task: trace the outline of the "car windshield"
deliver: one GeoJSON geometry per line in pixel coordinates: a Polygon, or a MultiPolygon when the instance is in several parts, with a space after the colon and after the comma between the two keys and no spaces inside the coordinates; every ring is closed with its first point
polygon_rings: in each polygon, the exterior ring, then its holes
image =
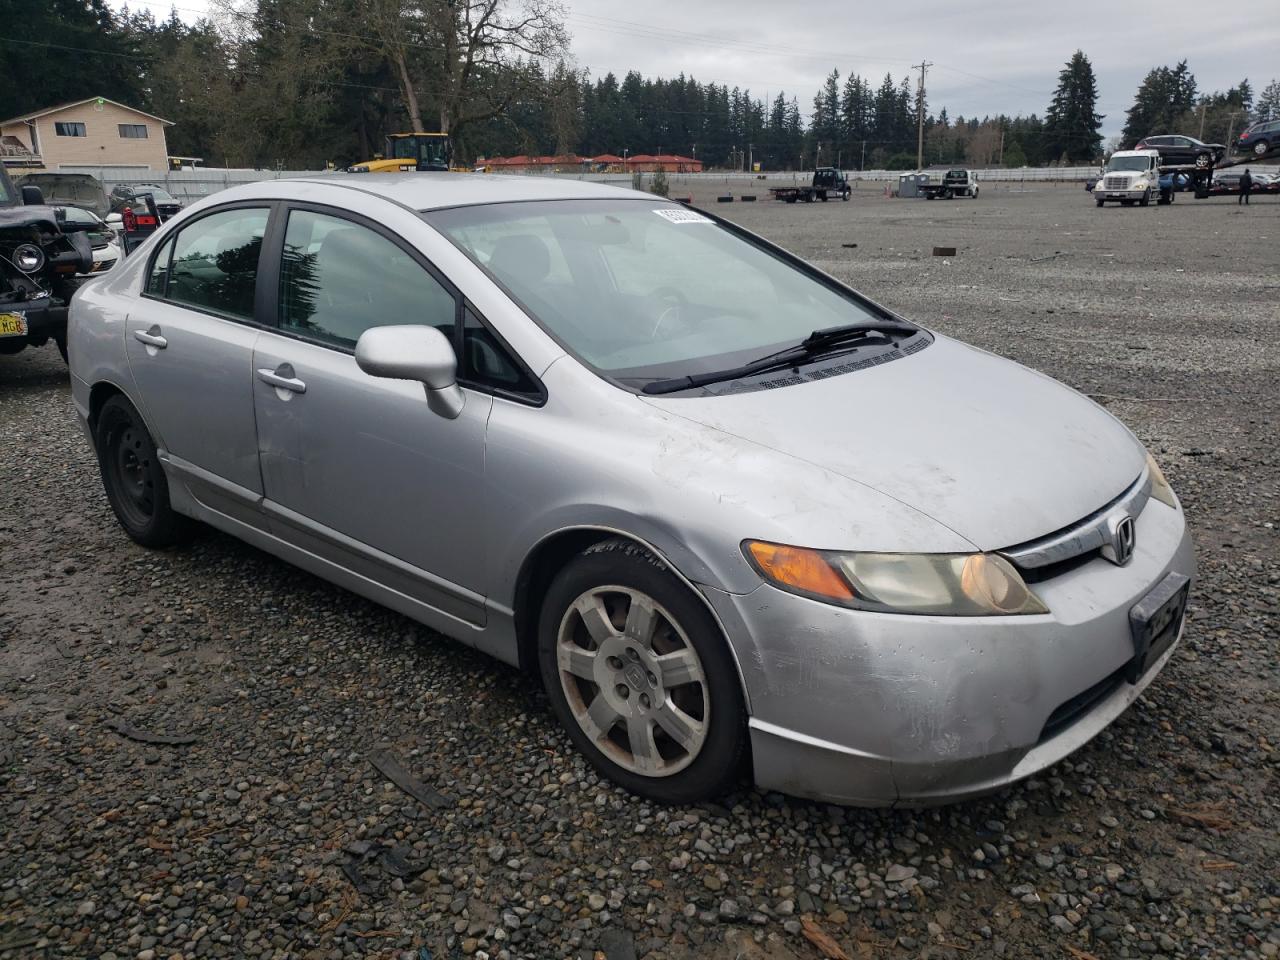
{"type": "Polygon", "coordinates": [[[1150,158],[1143,156],[1131,156],[1127,157],[1113,157],[1109,160],[1106,168],[1107,172],[1126,171],[1144,171],[1150,169],[1150,158]]]}
{"type": "Polygon", "coordinates": [[[175,203],[176,199],[172,195],[162,188],[152,185],[141,185],[135,188],[134,193],[139,196],[143,194],[150,193],[156,203],[175,203]]]}
{"type": "Polygon", "coordinates": [[[75,225],[81,225],[98,226],[101,222],[97,216],[88,211],[72,206],[66,206],[64,209],[64,216],[65,222],[75,225]]]}
{"type": "Polygon", "coordinates": [[[695,211],[656,198],[504,203],[425,212],[426,219],[499,282],[545,330],[589,366],[618,380],[635,383],[720,370],[759,358],[773,349],[794,345],[817,329],[886,319],[872,306],[788,262],[779,255],[695,211]]]}

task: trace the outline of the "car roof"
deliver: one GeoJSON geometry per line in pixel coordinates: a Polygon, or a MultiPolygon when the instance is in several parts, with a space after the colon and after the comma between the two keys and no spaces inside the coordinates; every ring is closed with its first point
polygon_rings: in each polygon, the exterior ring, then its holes
{"type": "Polygon", "coordinates": [[[1112,152],[1111,157],[1121,156],[1125,157],[1132,156],[1141,156],[1143,157],[1158,156],[1159,152],[1152,149],[1136,149],[1132,150],[1119,150],[1112,152]]]}
{"type": "Polygon", "coordinates": [[[422,172],[398,174],[361,173],[357,174],[336,173],[253,184],[257,189],[240,189],[255,196],[270,195],[272,184],[290,183],[309,183],[352,190],[386,198],[417,210],[495,203],[546,200],[626,198],[666,201],[651,194],[597,182],[541,176],[422,172]]]}

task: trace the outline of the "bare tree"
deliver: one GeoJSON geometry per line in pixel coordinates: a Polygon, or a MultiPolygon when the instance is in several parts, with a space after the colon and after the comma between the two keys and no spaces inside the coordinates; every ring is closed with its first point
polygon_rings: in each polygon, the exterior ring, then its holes
{"type": "Polygon", "coordinates": [[[422,102],[430,102],[437,112],[439,132],[458,134],[466,125],[500,116],[516,98],[534,89],[528,63],[561,60],[569,49],[563,9],[558,0],[367,0],[370,20],[385,56],[394,66],[406,110],[415,131],[424,131],[422,102]]]}

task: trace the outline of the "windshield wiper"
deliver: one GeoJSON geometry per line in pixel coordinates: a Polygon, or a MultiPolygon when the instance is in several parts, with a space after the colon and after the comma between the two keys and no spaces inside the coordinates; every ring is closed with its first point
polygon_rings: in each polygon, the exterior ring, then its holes
{"type": "Polygon", "coordinates": [[[642,392],[650,395],[670,393],[714,383],[737,379],[795,365],[823,355],[848,343],[878,334],[896,333],[910,335],[918,329],[905,323],[893,321],[872,321],[815,330],[799,343],[733,368],[653,381],[643,387],[642,392]]]}

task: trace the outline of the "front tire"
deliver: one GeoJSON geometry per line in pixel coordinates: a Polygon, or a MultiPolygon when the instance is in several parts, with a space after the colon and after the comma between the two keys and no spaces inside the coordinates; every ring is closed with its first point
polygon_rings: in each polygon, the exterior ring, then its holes
{"type": "Polygon", "coordinates": [[[1139,205],[1143,207],[1149,206],[1151,197],[1151,191],[1148,187],[1139,201],[1139,205]]]}
{"type": "Polygon", "coordinates": [[[154,444],[140,415],[125,397],[117,395],[107,400],[97,417],[94,434],[99,466],[105,492],[119,522],[129,536],[141,545],[154,548],[170,546],[185,540],[191,532],[191,521],[172,510],[165,475],[154,444]]]}
{"type": "Polygon", "coordinates": [[[681,804],[706,800],[722,794],[738,781],[747,744],[745,707],[736,667],[718,626],[702,602],[650,552],[626,539],[612,539],[588,548],[559,572],[546,594],[539,622],[538,657],[543,683],[557,715],[575,745],[600,773],[632,792],[660,802],[681,804]]]}
{"type": "Polygon", "coordinates": [[[1100,208],[1104,206],[1105,201],[1101,199],[1096,199],[1096,206],[1100,208]]]}

